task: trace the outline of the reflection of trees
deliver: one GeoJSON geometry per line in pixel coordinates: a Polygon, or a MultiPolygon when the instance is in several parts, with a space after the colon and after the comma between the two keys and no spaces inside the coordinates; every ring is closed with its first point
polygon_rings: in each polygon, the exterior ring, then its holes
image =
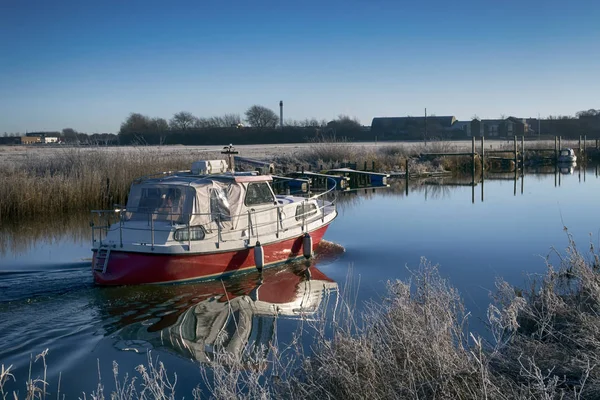
{"type": "Polygon", "coordinates": [[[52,244],[62,240],[67,239],[77,243],[82,243],[85,241],[91,241],[91,230],[89,225],[90,219],[89,213],[81,214],[69,214],[41,219],[21,220],[18,222],[13,222],[3,221],[0,231],[0,256],[4,255],[10,252],[16,255],[24,253],[35,247],[39,242],[43,242],[52,244]]]}
{"type": "Polygon", "coordinates": [[[294,263],[285,267],[266,269],[261,275],[257,272],[221,281],[171,286],[109,288],[101,293],[107,296],[101,307],[111,316],[112,323],[107,328],[111,331],[117,328],[120,339],[115,346],[121,349],[144,351],[153,347],[159,347],[201,361],[209,361],[217,349],[226,351],[237,358],[242,358],[247,350],[260,348],[267,349],[273,344],[277,318],[285,317],[298,318],[317,313],[332,292],[337,292],[337,284],[313,266],[307,267],[300,263],[294,263]]]}

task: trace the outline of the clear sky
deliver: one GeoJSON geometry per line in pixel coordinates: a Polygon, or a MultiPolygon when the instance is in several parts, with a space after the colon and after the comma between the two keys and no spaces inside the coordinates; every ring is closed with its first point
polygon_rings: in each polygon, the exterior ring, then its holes
{"type": "Polygon", "coordinates": [[[187,110],[199,117],[243,112],[254,103],[278,110],[278,102],[283,99],[285,118],[302,119],[307,118],[332,119],[341,113],[356,117],[367,126],[375,116],[422,115],[426,106],[429,113],[467,119],[474,115],[497,119],[501,114],[529,117],[574,113],[583,109],[600,108],[600,2],[596,0],[410,1],[354,0],[336,1],[220,1],[46,0],[0,0],[0,133],[71,128],[84,132],[115,132],[131,111],[168,119],[177,111],[187,110]]]}

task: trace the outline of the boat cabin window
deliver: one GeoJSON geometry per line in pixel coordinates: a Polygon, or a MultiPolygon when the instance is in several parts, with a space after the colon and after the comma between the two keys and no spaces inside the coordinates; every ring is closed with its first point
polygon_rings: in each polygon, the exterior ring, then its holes
{"type": "Polygon", "coordinates": [[[568,150],[561,150],[560,155],[563,156],[568,156],[570,155],[570,151],[568,150]]]}
{"type": "Polygon", "coordinates": [[[187,187],[177,187],[170,185],[139,185],[132,188],[127,206],[126,220],[149,220],[151,217],[157,220],[162,220],[176,222],[184,222],[184,213],[190,213],[186,209],[187,187]]]}
{"type": "Polygon", "coordinates": [[[210,191],[210,209],[211,217],[212,221],[227,221],[231,220],[231,216],[230,205],[225,192],[222,188],[211,188],[210,191]]]}
{"type": "Polygon", "coordinates": [[[275,200],[274,196],[268,183],[264,182],[253,182],[248,184],[248,185],[244,202],[246,206],[258,205],[263,204],[273,204],[275,200]]]}

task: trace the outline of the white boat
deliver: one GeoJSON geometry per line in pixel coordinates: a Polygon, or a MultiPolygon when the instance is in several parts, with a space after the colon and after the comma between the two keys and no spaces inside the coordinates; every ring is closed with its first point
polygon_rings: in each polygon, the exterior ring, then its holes
{"type": "Polygon", "coordinates": [[[575,151],[571,148],[566,148],[560,150],[557,161],[560,163],[571,163],[576,162],[577,158],[575,151]]]}
{"type": "Polygon", "coordinates": [[[100,285],[117,285],[163,283],[215,278],[253,269],[260,269],[302,257],[310,257],[325,233],[328,226],[337,216],[334,193],[335,183],[325,192],[311,197],[302,197],[294,195],[275,195],[271,186],[272,176],[248,172],[233,172],[233,159],[230,155],[230,165],[224,160],[202,161],[194,163],[190,171],[168,172],[136,180],[131,187],[126,207],[113,210],[97,210],[92,213],[102,216],[116,215],[116,223],[92,226],[93,257],[92,270],[95,282],[100,285]]]}

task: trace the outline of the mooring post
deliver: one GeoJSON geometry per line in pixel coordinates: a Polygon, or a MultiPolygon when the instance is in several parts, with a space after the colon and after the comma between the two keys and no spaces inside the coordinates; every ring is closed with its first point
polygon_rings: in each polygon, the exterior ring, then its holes
{"type": "Polygon", "coordinates": [[[518,154],[517,141],[517,137],[515,134],[514,139],[514,157],[515,169],[519,170],[518,169],[518,154]]]}
{"type": "Polygon", "coordinates": [[[376,164],[374,160],[372,162],[372,170],[374,173],[375,169],[376,164]]]}
{"type": "Polygon", "coordinates": [[[522,167],[523,173],[524,175],[525,158],[524,135],[521,137],[521,141],[522,161],[522,167]]]}
{"type": "Polygon", "coordinates": [[[562,148],[561,139],[562,139],[560,135],[558,138],[558,151],[560,152],[562,148]]]}
{"type": "Polygon", "coordinates": [[[581,157],[582,151],[582,137],[580,134],[579,139],[579,154],[581,157]]]}
{"type": "Polygon", "coordinates": [[[474,184],[475,174],[475,169],[476,171],[475,164],[475,138],[473,135],[472,140],[472,181],[474,184]]]}
{"type": "Polygon", "coordinates": [[[405,164],[405,191],[407,197],[409,193],[409,160],[407,157],[405,164]]]}
{"type": "Polygon", "coordinates": [[[483,175],[484,169],[485,147],[484,137],[482,134],[481,139],[481,161],[482,177],[482,181],[483,179],[483,175]]]}
{"type": "Polygon", "coordinates": [[[518,168],[515,168],[514,179],[514,196],[516,196],[517,192],[517,188],[518,172],[518,168]]]}
{"type": "Polygon", "coordinates": [[[364,169],[362,170],[367,171],[367,161],[364,161],[364,169]]]}
{"type": "Polygon", "coordinates": [[[485,201],[484,200],[484,177],[482,172],[481,190],[481,202],[485,201]]]}
{"type": "Polygon", "coordinates": [[[555,136],[554,146],[555,154],[555,163],[557,162],[558,158],[558,152],[557,148],[558,150],[557,143],[557,137],[555,136]]]}
{"type": "Polygon", "coordinates": [[[587,154],[587,135],[584,135],[584,139],[583,152],[587,154]]]}

